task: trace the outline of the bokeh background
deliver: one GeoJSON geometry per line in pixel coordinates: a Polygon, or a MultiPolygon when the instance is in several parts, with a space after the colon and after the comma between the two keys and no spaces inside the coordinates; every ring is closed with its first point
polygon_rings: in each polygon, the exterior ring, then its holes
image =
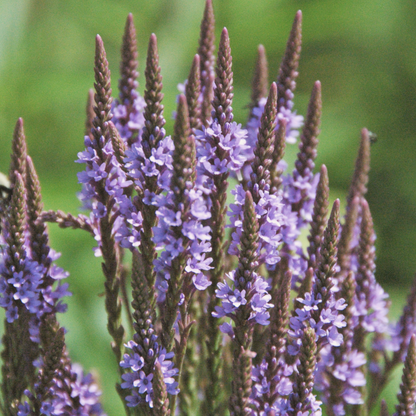
{"type": "MultiPolygon", "coordinates": [[[[217,28],[217,42],[222,27],[226,26],[230,34],[233,59],[235,94],[234,110],[236,121],[245,122],[257,45],[263,43],[268,55],[271,81],[275,79],[294,15],[299,8],[303,11],[303,46],[295,105],[299,113],[305,114],[309,94],[314,81],[320,79],[323,89],[323,113],[318,164],[325,163],[329,171],[332,198],[344,198],[349,185],[362,126],[378,134],[378,141],[372,148],[372,166],[368,196],[377,231],[377,278],[392,297],[392,319],[398,316],[416,269],[416,27],[415,0],[214,0],[217,28]]],[[[141,74],[143,74],[148,37],[153,32],[157,34],[164,86],[167,130],[171,131],[177,84],[187,77],[193,55],[196,51],[204,0],[0,0],[0,171],[8,172],[11,137],[16,119],[23,116],[29,150],[40,176],[46,209],[60,209],[76,214],[80,205],[75,195],[80,189],[75,175],[82,167],[74,162],[78,151],[83,150],[83,136],[87,91],[93,84],[94,38],[98,32],[104,41],[112,73],[114,97],[117,89],[120,44],[127,13],[133,13],[137,30],[141,74]]],[[[79,231],[63,230],[50,226],[52,246],[63,254],[59,264],[71,273],[69,280],[73,296],[68,300],[69,310],[60,320],[68,328],[67,341],[73,359],[98,374],[104,394],[103,403],[109,415],[120,413],[121,406],[113,388],[117,377],[107,334],[100,261],[92,255],[93,240],[79,231]]],[[[393,398],[398,384],[397,377],[385,392],[393,398]]],[[[292,161],[298,147],[292,145],[287,157],[292,161]]],[[[141,75],[139,91],[143,92],[144,79],[141,75]]]]}

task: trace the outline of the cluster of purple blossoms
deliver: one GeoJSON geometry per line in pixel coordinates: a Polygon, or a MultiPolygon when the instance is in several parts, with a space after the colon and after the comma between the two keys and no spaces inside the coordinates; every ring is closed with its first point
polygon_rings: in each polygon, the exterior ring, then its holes
{"type": "MultiPolygon", "coordinates": [[[[99,401],[101,395],[101,391],[90,374],[85,374],[82,368],[79,364],[73,364],[63,370],[59,371],[48,395],[52,397],[42,402],[39,411],[41,415],[50,416],[105,416],[99,401]]],[[[30,402],[35,400],[34,395],[27,389],[24,394],[30,399],[19,405],[17,416],[30,416],[34,415],[30,402]]],[[[38,386],[35,384],[35,391],[38,386]]]]}
{"type": "Polygon", "coordinates": [[[305,328],[309,327],[315,329],[316,340],[319,350],[327,344],[336,347],[340,346],[343,340],[342,336],[337,330],[346,326],[343,314],[338,312],[346,308],[345,299],[335,300],[332,290],[331,296],[319,314],[318,322],[312,311],[318,311],[318,304],[322,304],[322,299],[313,293],[306,293],[304,298],[298,298],[297,301],[304,305],[301,309],[299,307],[295,312],[297,314],[290,319],[290,329],[289,334],[292,339],[292,344],[288,346],[288,354],[296,356],[300,349],[303,332],[305,328]]]}
{"type": "MultiPolygon", "coordinates": [[[[298,115],[294,109],[293,111],[294,104],[293,100],[294,96],[293,92],[289,88],[286,92],[286,97],[282,101],[278,113],[276,131],[279,127],[279,121],[283,119],[286,121],[286,142],[289,144],[295,144],[299,135],[299,130],[303,125],[303,121],[304,119],[302,115],[298,115]]],[[[261,115],[263,114],[266,102],[266,98],[262,97],[258,102],[258,105],[252,109],[251,116],[246,125],[248,133],[247,136],[247,141],[251,149],[254,149],[260,125],[261,115]]]]}
{"type": "MultiPolygon", "coordinates": [[[[151,148],[151,157],[147,158],[140,140],[134,143],[125,151],[124,166],[135,186],[142,190],[143,194],[142,200],[143,204],[156,207],[160,205],[163,201],[164,195],[160,193],[169,189],[172,172],[172,152],[174,148],[171,137],[167,136],[160,140],[156,148],[151,148]],[[145,177],[150,178],[154,178],[159,189],[158,194],[147,189],[144,189],[145,177]]],[[[134,197],[123,194],[117,199],[120,207],[120,218],[117,222],[119,225],[116,235],[116,239],[120,242],[121,247],[131,249],[140,245],[140,231],[143,219],[141,211],[138,208],[134,197]]],[[[164,136],[164,129],[159,133],[164,136]]]]}
{"type": "MultiPolygon", "coordinates": [[[[282,230],[288,221],[288,217],[284,211],[285,207],[280,194],[271,194],[267,189],[259,192],[260,196],[259,202],[255,206],[255,210],[259,224],[259,236],[260,240],[258,250],[260,264],[265,263],[269,268],[273,268],[280,261],[279,249],[283,241],[282,230]]],[[[231,222],[229,226],[233,230],[231,243],[229,249],[229,254],[238,255],[238,248],[242,234],[243,210],[245,199],[245,192],[242,185],[237,185],[235,190],[231,191],[235,198],[234,203],[230,205],[231,212],[228,213],[231,222]]]]}
{"type": "MultiPolygon", "coordinates": [[[[131,369],[132,372],[121,375],[124,381],[121,385],[122,388],[131,390],[131,395],[126,397],[128,407],[134,407],[142,403],[148,403],[149,407],[153,408],[153,401],[154,397],[153,390],[153,372],[146,374],[144,370],[145,362],[144,357],[146,353],[146,360],[156,361],[160,364],[167,393],[173,395],[177,395],[179,391],[178,387],[178,383],[174,378],[178,373],[178,369],[174,368],[174,364],[170,359],[174,356],[173,352],[167,353],[165,349],[160,347],[156,341],[157,337],[154,334],[154,348],[149,350],[145,353],[142,346],[131,340],[125,345],[132,352],[124,355],[124,359],[120,364],[121,367],[131,369]]],[[[153,362],[152,368],[155,366],[153,362]]]]}
{"type": "MultiPolygon", "coordinates": [[[[215,292],[218,299],[222,299],[221,306],[217,306],[213,316],[217,318],[227,317],[234,321],[238,308],[243,307],[250,310],[248,321],[249,325],[259,324],[262,325],[268,325],[270,316],[268,310],[274,306],[268,302],[272,299],[268,291],[269,285],[262,277],[254,273],[252,282],[247,285],[243,289],[240,282],[235,282],[235,270],[227,274],[227,278],[235,283],[232,288],[227,282],[222,283],[218,283],[218,287],[215,292]]],[[[221,331],[227,334],[232,338],[234,337],[234,330],[230,323],[224,322],[220,327],[221,331]]]]}
{"type": "Polygon", "coordinates": [[[135,81],[135,88],[130,93],[133,103],[129,109],[128,102],[120,102],[116,100],[112,108],[113,118],[112,120],[119,133],[121,138],[127,143],[131,143],[140,140],[142,130],[145,123],[143,112],[146,104],[142,96],[136,91],[137,85],[137,81],[135,81]]]}
{"type": "MultiPolygon", "coordinates": [[[[101,239],[100,220],[109,214],[108,209],[102,195],[98,191],[97,187],[99,182],[104,184],[104,188],[109,197],[119,204],[113,204],[111,215],[118,215],[118,210],[121,210],[120,203],[125,200],[123,190],[132,185],[132,181],[128,179],[122,167],[114,154],[112,143],[101,136],[99,140],[103,158],[100,157],[97,152],[97,141],[89,136],[85,136],[84,143],[86,148],[85,151],[78,153],[78,158],[77,163],[85,163],[86,167],[84,171],[78,173],[79,182],[84,186],[79,195],[80,200],[84,203],[83,207],[91,210],[90,221],[98,246],[95,252],[96,256],[101,256],[101,239]]],[[[114,221],[113,234],[117,233],[120,226],[120,221],[114,221]]]]}
{"type": "Polygon", "coordinates": [[[230,172],[238,172],[243,166],[247,159],[246,151],[249,147],[246,141],[248,132],[235,122],[227,123],[225,130],[227,134],[223,134],[221,126],[216,118],[209,126],[196,131],[197,155],[198,164],[197,169],[200,187],[208,193],[214,191],[213,177],[230,172]],[[221,158],[217,157],[221,154],[221,158]]]}
{"type": "MultiPolygon", "coordinates": [[[[84,151],[79,153],[77,163],[85,163],[85,170],[77,175],[83,189],[80,196],[91,217],[42,212],[39,186],[24,177],[31,168],[30,158],[26,158],[21,121],[18,127],[13,148],[10,191],[2,186],[0,197],[0,304],[6,311],[0,409],[8,416],[102,415],[98,385],[70,360],[56,314],[66,310],[61,297],[68,295],[65,272],[53,264],[59,256],[48,247],[45,220],[89,231],[99,244],[94,253],[102,257],[108,330],[122,381],[116,387],[129,415],[175,415],[177,402],[181,414],[222,414],[223,384],[230,383],[229,407],[231,416],[322,416],[322,403],[329,416],[370,413],[397,363],[405,362],[396,415],[413,415],[416,391],[416,282],[398,325],[388,329],[388,297],[375,278],[375,234],[365,194],[369,167],[369,132],[364,129],[341,236],[338,199],[327,222],[329,190],[326,167],[314,174],[321,105],[320,82],[315,83],[305,120],[293,110],[301,37],[301,13],[297,12],[277,80],[266,99],[268,81],[264,48],[260,47],[248,123],[245,128],[232,120],[233,79],[231,49],[227,29],[222,30],[214,81],[214,19],[211,0],[206,0],[199,47],[179,100],[172,137],[164,131],[162,82],[155,34],[151,35],[145,73],[146,87],[143,99],[137,91],[137,50],[132,15],[128,17],[123,41],[119,100],[112,102],[108,64],[101,38],[96,37],[95,96],[90,93],[84,151]],[[295,143],[301,127],[299,150],[293,173],[282,175],[288,168],[283,159],[285,143],[295,143]],[[233,204],[227,207],[227,181],[230,176],[237,181],[233,204]],[[232,362],[224,364],[223,346],[225,333],[231,338],[232,362]],[[133,257],[129,281],[124,249],[130,250],[133,257]],[[300,240],[301,231],[309,226],[308,247],[300,240]],[[231,239],[227,242],[226,228],[231,229],[231,239]],[[126,333],[133,338],[125,344],[126,333]]],[[[382,416],[389,415],[384,405],[382,416]]]]}
{"type": "MultiPolygon", "coordinates": [[[[188,182],[188,188],[185,192],[185,197],[188,201],[189,209],[185,219],[181,211],[175,212],[174,193],[171,189],[166,195],[161,195],[155,199],[158,204],[157,217],[159,221],[158,226],[154,227],[154,241],[158,247],[164,250],[155,261],[155,270],[158,274],[158,282],[157,287],[160,292],[158,302],[164,301],[164,294],[167,290],[167,282],[170,278],[171,261],[182,252],[186,259],[185,272],[191,275],[194,286],[198,290],[205,290],[211,283],[203,273],[213,268],[210,265],[212,261],[208,254],[211,250],[210,239],[210,228],[203,225],[203,221],[209,219],[211,215],[202,196],[202,192],[188,182]],[[180,238],[175,234],[174,229],[180,230],[180,238]]],[[[186,205],[184,200],[182,206],[186,205]]]]}
{"type": "Polygon", "coordinates": [[[45,315],[65,312],[67,307],[61,300],[64,296],[72,295],[67,291],[69,283],[61,283],[69,274],[52,262],[61,256],[48,247],[43,247],[48,254],[42,258],[42,264],[33,258],[29,233],[26,231],[27,237],[21,236],[20,241],[21,247],[17,250],[11,234],[16,231],[10,228],[10,220],[4,222],[3,231],[4,244],[0,248],[0,306],[5,309],[7,322],[13,323],[24,309],[30,313],[31,319],[31,337],[34,342],[38,342],[39,326],[38,326],[40,318],[45,315]]]}

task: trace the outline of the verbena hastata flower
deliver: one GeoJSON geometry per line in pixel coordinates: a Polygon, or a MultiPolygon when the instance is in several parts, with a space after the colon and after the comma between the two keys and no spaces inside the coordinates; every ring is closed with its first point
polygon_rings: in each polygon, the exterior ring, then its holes
{"type": "Polygon", "coordinates": [[[210,218],[211,214],[204,202],[201,191],[196,188],[196,163],[195,140],[190,128],[186,97],[182,94],[179,99],[174,131],[173,140],[175,147],[172,157],[172,174],[170,188],[163,197],[158,200],[158,208],[156,214],[159,221],[158,226],[154,228],[155,234],[154,240],[160,248],[165,249],[155,261],[155,269],[159,275],[158,288],[167,295],[159,300],[164,301],[163,332],[163,343],[170,350],[173,337],[169,334],[176,319],[178,306],[184,302],[188,304],[195,289],[204,290],[211,284],[204,275],[204,271],[210,270],[212,260],[207,253],[211,251],[209,227],[203,226],[202,222],[210,218]]]}
{"type": "MultiPolygon", "coordinates": [[[[2,248],[2,261],[0,265],[0,288],[1,296],[0,305],[6,309],[6,319],[10,324],[19,317],[19,310],[26,309],[31,315],[31,334],[34,341],[38,342],[38,323],[43,315],[58,312],[65,312],[67,306],[59,300],[64,296],[71,294],[67,292],[68,284],[61,284],[60,280],[69,275],[53,263],[60,256],[49,248],[46,226],[42,223],[36,222],[42,211],[39,182],[31,159],[26,156],[26,151],[20,151],[17,155],[19,145],[14,145],[15,159],[22,159],[21,165],[11,175],[14,192],[4,219],[4,224],[2,228],[5,244],[2,248]],[[56,282],[60,282],[57,286],[53,287],[56,282]],[[22,183],[25,177],[27,183],[22,183]]],[[[21,146],[25,148],[23,126],[23,122],[20,118],[17,123],[13,142],[22,142],[21,146]]]]}
{"type": "MultiPolygon", "coordinates": [[[[373,408],[396,365],[405,362],[395,415],[413,416],[416,390],[416,279],[398,325],[388,328],[388,297],[375,279],[375,234],[366,195],[370,157],[370,133],[364,128],[340,233],[339,200],[335,201],[327,224],[329,191],[327,167],[314,174],[321,109],[320,82],[314,83],[293,172],[282,176],[288,165],[283,160],[286,143],[294,143],[304,120],[292,110],[301,42],[301,11],[296,14],[276,83],[269,85],[265,47],[259,46],[246,130],[234,120],[232,59],[228,30],[222,30],[214,74],[214,20],[212,0],[206,0],[198,49],[178,103],[173,136],[167,135],[164,128],[162,81],[156,35],[150,35],[145,74],[146,84],[143,99],[138,92],[136,35],[132,15],[127,18],[123,40],[119,99],[112,104],[109,67],[101,37],[96,37],[95,93],[89,92],[84,151],[79,153],[77,162],[86,165],[78,177],[83,187],[81,197],[91,216],[42,211],[39,182],[31,160],[27,155],[21,119],[15,129],[9,187],[0,187],[0,306],[6,308],[0,409],[6,416],[59,415],[102,415],[97,384],[71,361],[65,343],[65,330],[57,321],[57,313],[66,310],[61,298],[69,292],[61,281],[67,274],[52,264],[58,256],[50,249],[44,220],[87,231],[97,239],[96,255],[102,255],[108,330],[113,340],[112,348],[117,360],[120,383],[116,386],[128,415],[174,416],[178,400],[181,414],[224,415],[227,399],[231,416],[320,416],[323,402],[327,416],[367,415],[373,408]],[[227,208],[228,177],[238,178],[232,206],[227,208]],[[125,248],[132,252],[131,295],[124,253],[125,248]],[[123,310],[133,336],[124,345],[123,310]],[[307,246],[300,237],[303,229],[310,226],[307,246]],[[227,214],[230,219],[231,239],[226,237],[227,214]]],[[[385,402],[381,414],[388,416],[385,402]]]]}
{"type": "MultiPolygon", "coordinates": [[[[7,327],[3,340],[5,347],[2,356],[4,360],[2,389],[5,394],[3,405],[15,410],[20,416],[39,414],[51,415],[74,414],[62,411],[74,406],[83,414],[102,414],[98,399],[100,392],[93,386],[91,376],[77,381],[68,356],[64,352],[64,329],[59,327],[56,321],[56,313],[66,311],[66,305],[61,302],[62,297],[70,294],[67,290],[68,284],[60,281],[69,275],[53,263],[59,257],[49,246],[46,224],[39,222],[43,208],[38,178],[31,158],[26,155],[26,147],[23,129],[23,120],[19,119],[16,126],[13,142],[13,151],[11,168],[12,196],[4,217],[3,235],[5,244],[2,248],[1,285],[3,287],[2,306],[6,308],[7,327]],[[69,368],[66,374],[62,373],[64,357],[69,368]],[[25,402],[23,394],[30,400],[25,402]],[[69,391],[64,401],[65,391],[69,391]]],[[[77,373],[82,372],[79,366],[77,373]]]]}
{"type": "Polygon", "coordinates": [[[128,389],[131,394],[126,396],[127,406],[131,407],[142,406],[148,406],[153,407],[153,381],[155,366],[160,366],[165,387],[165,392],[174,395],[178,393],[178,384],[174,377],[178,372],[171,360],[174,354],[171,352],[167,353],[165,349],[161,347],[154,325],[155,316],[152,301],[152,295],[149,289],[147,280],[143,274],[140,255],[137,251],[133,251],[133,258],[132,282],[133,294],[133,299],[132,304],[133,310],[134,328],[135,332],[132,340],[126,344],[127,352],[120,364],[122,368],[130,371],[122,375],[123,382],[120,386],[124,389],[128,389]]]}
{"type": "MultiPolygon", "coordinates": [[[[286,49],[279,72],[277,83],[278,87],[278,101],[277,126],[280,120],[285,119],[286,123],[286,141],[291,144],[296,143],[296,139],[299,134],[298,130],[303,124],[303,116],[297,115],[293,108],[294,91],[296,87],[297,70],[299,61],[301,46],[301,33],[302,15],[300,10],[296,15],[288,41],[286,49]]],[[[257,101],[250,112],[251,117],[247,123],[248,137],[248,143],[251,149],[254,149],[260,124],[261,116],[263,114],[266,102],[266,97],[259,97],[260,91],[256,94],[255,100],[257,101]]],[[[260,73],[265,71],[264,66],[267,65],[264,54],[260,52],[261,54],[259,61],[258,70],[260,73]]],[[[259,80],[267,76],[266,74],[259,74],[259,80]]]]}
{"type": "MultiPolygon", "coordinates": [[[[265,263],[271,268],[280,260],[279,249],[282,240],[281,230],[287,219],[284,215],[281,195],[270,193],[270,176],[269,171],[274,145],[273,140],[274,136],[277,95],[277,86],[273,82],[265,110],[262,116],[257,142],[254,151],[254,159],[249,169],[251,171],[249,180],[246,186],[252,194],[259,228],[259,237],[258,252],[260,264],[265,263]]],[[[232,192],[235,196],[235,203],[230,206],[231,210],[230,215],[231,222],[230,226],[233,230],[229,253],[238,256],[238,248],[242,231],[243,211],[245,200],[244,184],[239,184],[232,192]]]]}
{"type": "Polygon", "coordinates": [[[121,58],[120,69],[121,77],[119,83],[119,99],[114,101],[112,111],[114,116],[113,122],[123,140],[130,146],[134,142],[140,140],[141,135],[141,131],[144,126],[144,118],[143,111],[146,104],[144,99],[137,93],[138,84],[137,80],[138,76],[137,67],[137,48],[136,31],[133,22],[133,16],[129,13],[126,23],[121,52],[121,58]]]}

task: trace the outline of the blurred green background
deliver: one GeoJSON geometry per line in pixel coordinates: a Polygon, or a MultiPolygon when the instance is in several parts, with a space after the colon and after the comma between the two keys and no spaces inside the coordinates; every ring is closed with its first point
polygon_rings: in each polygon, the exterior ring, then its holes
{"type": "MultiPolygon", "coordinates": [[[[414,0],[214,0],[218,38],[223,25],[229,29],[233,54],[235,97],[234,107],[236,120],[244,123],[257,45],[263,43],[269,58],[270,80],[275,80],[295,11],[303,10],[303,47],[295,103],[299,113],[305,114],[309,94],[314,81],[320,79],[323,89],[323,113],[318,162],[328,165],[332,198],[344,197],[349,185],[362,126],[378,134],[378,141],[372,148],[372,165],[368,197],[377,231],[378,279],[391,295],[393,302],[392,316],[397,317],[416,268],[414,249],[416,245],[416,113],[416,9],[414,0]]],[[[171,131],[177,84],[187,77],[193,55],[196,51],[204,0],[0,0],[0,171],[8,172],[11,137],[16,119],[23,116],[29,150],[40,176],[46,209],[57,209],[77,213],[79,203],[75,195],[80,189],[75,175],[82,167],[74,162],[78,151],[83,150],[83,140],[85,105],[88,90],[93,84],[94,36],[99,33],[104,41],[113,76],[114,97],[117,89],[120,44],[127,13],[133,13],[137,30],[141,74],[143,73],[148,38],[153,31],[158,36],[160,59],[164,84],[167,131],[171,131]]],[[[61,319],[68,330],[67,341],[73,359],[98,372],[104,395],[103,401],[108,415],[116,414],[122,409],[113,388],[116,378],[114,359],[110,349],[102,298],[103,284],[99,259],[94,258],[92,251],[94,241],[80,231],[63,230],[50,226],[52,246],[64,254],[58,263],[71,273],[69,281],[74,296],[68,300],[69,310],[61,319]]],[[[292,160],[298,149],[293,145],[288,153],[292,160]]],[[[143,93],[144,80],[141,75],[139,89],[143,93]]],[[[394,396],[397,386],[387,391],[394,396]]]]}

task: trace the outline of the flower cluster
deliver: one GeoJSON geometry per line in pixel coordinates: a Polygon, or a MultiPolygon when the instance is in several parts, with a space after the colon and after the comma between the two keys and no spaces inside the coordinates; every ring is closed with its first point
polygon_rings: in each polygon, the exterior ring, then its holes
{"type": "MultiPolygon", "coordinates": [[[[173,132],[169,136],[164,129],[162,78],[155,34],[150,36],[146,65],[144,95],[139,94],[136,34],[132,15],[128,15],[123,39],[118,99],[113,103],[109,67],[102,38],[96,36],[95,91],[89,93],[84,146],[76,162],[86,166],[77,176],[82,187],[80,197],[90,214],[75,216],[58,211],[43,212],[39,184],[33,163],[27,155],[22,120],[18,121],[13,139],[9,186],[0,187],[0,306],[5,309],[0,410],[7,416],[103,415],[99,389],[92,377],[71,361],[65,342],[65,330],[59,323],[57,313],[67,310],[62,298],[69,295],[65,272],[53,263],[59,256],[50,248],[46,222],[88,231],[98,243],[94,253],[102,259],[105,313],[118,375],[116,388],[128,416],[158,416],[202,414],[223,416],[226,401],[232,416],[322,416],[362,415],[371,413],[397,364],[404,363],[396,415],[414,415],[416,391],[416,282],[397,325],[388,323],[389,298],[375,278],[375,234],[366,194],[369,168],[370,134],[363,128],[355,170],[347,200],[345,218],[340,222],[340,200],[335,200],[328,220],[329,193],[328,172],[324,165],[315,173],[321,106],[320,81],[314,83],[306,117],[298,116],[293,105],[301,43],[302,12],[297,12],[277,78],[269,88],[265,50],[259,47],[247,126],[234,122],[232,57],[228,30],[223,28],[215,64],[213,0],[206,0],[198,51],[178,99],[173,132]],[[292,173],[286,173],[288,165],[283,159],[286,145],[295,144],[299,136],[299,149],[292,173]],[[228,178],[235,183],[234,202],[227,207],[228,178]],[[300,234],[307,229],[307,240],[300,234]]],[[[390,414],[382,402],[382,416],[390,414]]]]}

